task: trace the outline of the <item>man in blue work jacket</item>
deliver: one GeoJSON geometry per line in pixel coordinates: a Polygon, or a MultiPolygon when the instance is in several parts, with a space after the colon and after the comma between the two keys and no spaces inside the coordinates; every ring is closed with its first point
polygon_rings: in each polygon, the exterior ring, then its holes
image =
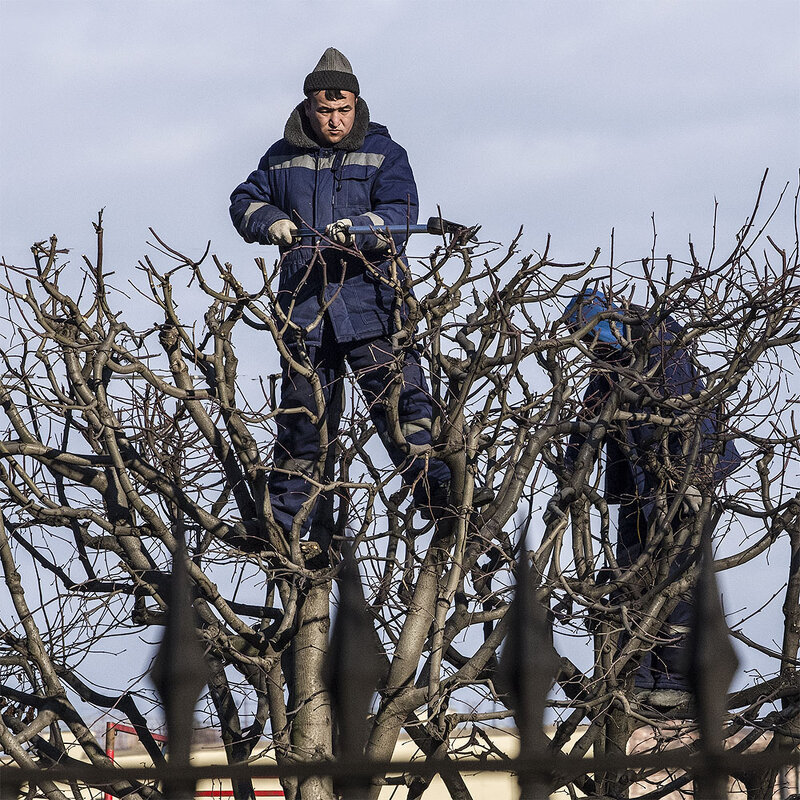
{"type": "MultiPolygon", "coordinates": [[[[564,457],[568,474],[580,468],[587,477],[600,445],[605,447],[605,500],[619,505],[616,554],[616,564],[622,571],[634,565],[655,535],[664,536],[664,543],[656,550],[655,558],[668,558],[667,581],[677,580],[695,557],[689,533],[706,497],[712,496],[717,486],[742,463],[734,443],[722,433],[715,410],[686,408],[674,402],[680,398],[696,397],[706,388],[689,351],[681,341],[682,327],[674,318],[652,319],[642,309],[631,307],[624,313],[599,291],[591,288],[571,300],[564,314],[571,331],[587,330],[583,338],[598,358],[583,399],[579,421],[592,426],[626,374],[625,392],[618,395],[619,409],[640,414],[641,421],[614,422],[601,439],[590,440],[584,425],[572,434],[564,457]],[[685,416],[684,424],[672,427],[647,421],[647,415],[661,419],[685,416]],[[676,547],[665,544],[670,539],[679,543],[676,547]]],[[[660,709],[681,706],[689,701],[686,648],[692,609],[688,593],[681,596],[658,632],[656,645],[644,655],[634,680],[638,699],[660,709]]],[[[614,602],[625,602],[625,592],[621,590],[611,595],[614,602]]]]}
{"type": "MultiPolygon", "coordinates": [[[[404,482],[412,487],[415,505],[429,518],[440,516],[447,503],[451,472],[443,461],[423,455],[410,455],[407,445],[431,445],[432,405],[417,353],[412,348],[398,349],[395,336],[407,313],[392,270],[391,251],[402,252],[406,237],[380,233],[385,226],[415,224],[418,212],[417,189],[405,150],[391,139],[385,126],[372,122],[347,57],[334,48],[328,48],[304,83],[305,99],[291,113],[281,139],[268,149],[254,172],[232,192],[230,211],[234,225],[246,241],[279,246],[281,261],[276,313],[285,327],[284,340],[294,361],[311,364],[321,382],[325,408],[320,420],[311,381],[282,358],[282,391],[272,472],[268,482],[274,519],[287,535],[297,514],[331,466],[320,468],[321,430],[326,425],[327,441],[335,440],[343,403],[344,366],[347,362],[360,387],[378,433],[404,482]],[[397,411],[401,442],[387,415],[386,399],[398,374],[403,376],[397,411]],[[369,226],[371,233],[351,235],[350,226],[369,226]],[[321,234],[298,238],[301,227],[321,234]]],[[[300,532],[305,536],[311,521],[311,514],[300,532]]]]}

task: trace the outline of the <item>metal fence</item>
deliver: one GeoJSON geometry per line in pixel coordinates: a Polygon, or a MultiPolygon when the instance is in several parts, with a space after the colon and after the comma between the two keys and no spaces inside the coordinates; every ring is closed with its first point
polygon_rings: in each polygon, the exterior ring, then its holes
{"type": "MultiPolygon", "coordinates": [[[[543,606],[539,603],[529,568],[521,563],[512,614],[512,627],[500,666],[510,687],[520,741],[519,755],[506,759],[434,759],[384,762],[368,761],[359,755],[362,720],[348,711],[366,707],[374,688],[347,679],[346,664],[360,653],[361,643],[344,631],[357,629],[364,621],[359,603],[341,603],[333,634],[343,643],[333,651],[340,664],[333,664],[330,692],[345,756],[337,760],[296,762],[288,766],[258,763],[197,766],[189,764],[194,708],[205,681],[202,653],[197,637],[183,555],[174,559],[171,601],[166,628],[152,674],[164,704],[169,744],[168,761],[162,766],[102,768],[87,764],[56,765],[46,769],[0,766],[0,800],[16,800],[33,787],[51,795],[59,784],[100,788],[107,798],[131,795],[140,781],[159,786],[164,796],[173,800],[234,795],[230,790],[197,790],[199,781],[235,781],[271,778],[326,776],[334,780],[339,795],[346,800],[366,798],[372,778],[393,775],[446,778],[455,774],[502,772],[516,776],[522,800],[538,800],[548,797],[554,775],[564,779],[602,772],[639,774],[655,770],[681,770],[692,780],[694,798],[717,800],[727,797],[729,776],[736,772],[791,768],[794,786],[781,781],[779,794],[785,800],[800,798],[796,780],[800,767],[798,747],[740,754],[724,747],[723,736],[727,691],[737,665],[718,595],[708,536],[696,589],[694,634],[690,638],[690,662],[698,736],[688,745],[654,754],[576,756],[548,751],[542,718],[557,665],[543,606]]],[[[251,797],[268,796],[256,791],[251,797]]]]}

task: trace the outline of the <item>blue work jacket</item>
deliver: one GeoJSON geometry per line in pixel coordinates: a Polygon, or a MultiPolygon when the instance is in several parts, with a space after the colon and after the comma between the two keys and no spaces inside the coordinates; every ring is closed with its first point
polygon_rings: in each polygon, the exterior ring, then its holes
{"type": "MultiPolygon", "coordinates": [[[[676,488],[689,470],[688,482],[705,491],[711,490],[740,465],[741,458],[732,440],[718,441],[719,424],[716,411],[710,410],[677,431],[647,421],[618,423],[606,439],[605,496],[608,503],[630,502],[634,497],[639,500],[646,515],[652,510],[655,492],[660,482],[649,465],[654,457],[662,463],[667,453],[673,468],[670,477],[676,488]],[[699,440],[695,462],[690,462],[694,437],[699,440]]],[[[641,395],[642,404],[623,403],[621,408],[631,412],[648,412],[661,417],[674,413],[658,401],[699,393],[706,388],[688,350],[675,342],[682,332],[681,324],[669,317],[658,325],[645,320],[639,332],[628,330],[627,337],[634,339],[645,336],[655,342],[648,353],[646,391],[631,390],[641,395]]],[[[580,418],[588,420],[598,415],[619,376],[613,371],[613,356],[608,371],[594,370],[584,395],[580,418]]],[[[568,469],[572,469],[579,450],[586,438],[583,433],[573,433],[566,450],[565,463],[568,469]]],[[[625,354],[620,352],[617,357],[624,360],[625,354]]]]}
{"type": "MultiPolygon", "coordinates": [[[[317,144],[301,104],[291,113],[283,137],[268,150],[253,173],[232,192],[230,211],[234,225],[246,241],[268,244],[268,228],[282,217],[322,233],[328,224],[347,217],[354,226],[370,226],[379,231],[382,226],[415,224],[418,213],[417,189],[405,150],[392,140],[385,126],[370,122],[366,103],[358,98],[353,129],[342,141],[330,147],[317,144]]],[[[336,340],[340,343],[363,340],[393,333],[398,309],[402,320],[405,312],[389,279],[388,241],[371,233],[355,236],[355,244],[370,263],[367,267],[359,257],[327,245],[322,237],[310,236],[283,250],[277,302],[294,323],[304,328],[312,325],[324,304],[328,304],[325,324],[332,325],[336,340]]],[[[316,325],[304,335],[309,344],[321,342],[322,325],[316,325]]],[[[394,236],[395,247],[402,252],[405,236],[394,236]]]]}

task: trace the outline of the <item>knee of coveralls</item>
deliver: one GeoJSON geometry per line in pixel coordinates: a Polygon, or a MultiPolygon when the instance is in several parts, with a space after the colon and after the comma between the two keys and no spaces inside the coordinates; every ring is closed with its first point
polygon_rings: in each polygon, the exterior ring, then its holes
{"type": "MultiPolygon", "coordinates": [[[[319,413],[312,384],[305,376],[292,370],[287,362],[282,361],[283,372],[279,412],[276,416],[277,437],[274,449],[274,467],[270,474],[268,482],[272,510],[276,523],[288,534],[291,530],[295,518],[312,493],[312,485],[309,479],[320,457],[322,427],[327,426],[329,443],[334,442],[341,414],[340,365],[332,348],[323,346],[308,347],[309,358],[321,383],[324,405],[323,413],[318,421],[314,422],[309,414],[316,417],[319,413]]],[[[301,528],[301,537],[305,537],[312,523],[315,509],[311,509],[301,528]]],[[[333,462],[329,450],[325,472],[329,470],[333,462]]]]}
{"type": "Polygon", "coordinates": [[[415,350],[407,348],[396,354],[389,339],[380,338],[355,345],[348,353],[348,360],[358,381],[377,431],[392,461],[399,469],[405,484],[414,484],[424,471],[423,480],[418,483],[425,486],[421,499],[427,499],[429,491],[449,482],[451,476],[448,466],[441,460],[412,457],[399,446],[390,431],[386,405],[391,395],[398,368],[398,360],[402,360],[402,385],[398,400],[398,419],[402,437],[410,444],[425,446],[432,444],[432,403],[418,354],[415,350]]]}

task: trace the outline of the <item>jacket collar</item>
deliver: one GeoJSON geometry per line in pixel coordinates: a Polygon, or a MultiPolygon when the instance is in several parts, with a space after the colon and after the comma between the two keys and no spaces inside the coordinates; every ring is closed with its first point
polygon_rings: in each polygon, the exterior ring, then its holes
{"type": "MultiPolygon", "coordinates": [[[[292,112],[286,124],[284,132],[284,139],[292,145],[304,149],[320,149],[321,145],[315,139],[301,102],[292,112]]],[[[356,115],[353,127],[349,134],[339,142],[331,146],[334,150],[355,151],[362,147],[370,121],[368,107],[364,100],[359,97],[356,102],[356,115]]]]}

